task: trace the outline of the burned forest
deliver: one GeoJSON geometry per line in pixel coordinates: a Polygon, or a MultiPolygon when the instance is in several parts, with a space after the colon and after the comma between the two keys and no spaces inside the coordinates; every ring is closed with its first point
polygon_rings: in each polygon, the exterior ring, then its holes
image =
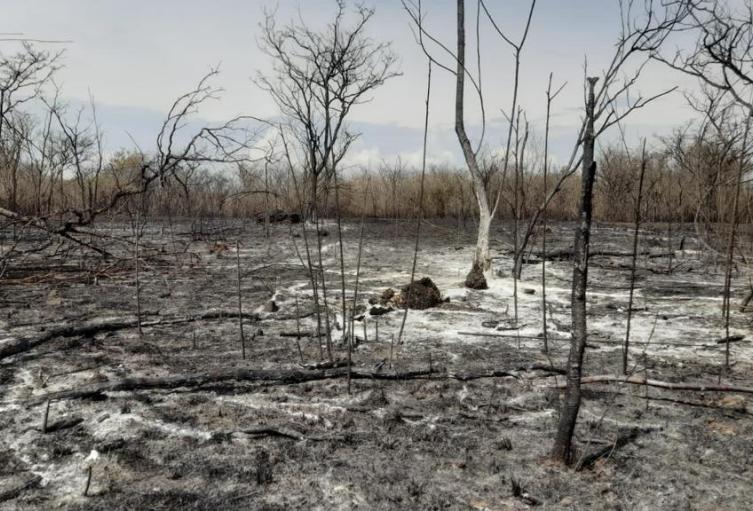
{"type": "Polygon", "coordinates": [[[753,501],[753,225],[753,0],[557,0],[221,1],[109,2],[8,0],[0,46],[0,510],[150,510],[417,509],[450,510],[595,509],[746,510],[753,501]]]}

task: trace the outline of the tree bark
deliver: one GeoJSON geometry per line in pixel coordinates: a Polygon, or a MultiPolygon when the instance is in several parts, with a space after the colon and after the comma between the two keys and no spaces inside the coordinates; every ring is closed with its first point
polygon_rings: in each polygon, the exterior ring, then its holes
{"type": "Polygon", "coordinates": [[[554,445],[551,454],[552,458],[566,464],[570,464],[572,439],[575,428],[581,400],[581,391],[582,363],[587,340],[586,296],[587,288],[588,259],[592,214],[592,198],[596,167],[594,156],[595,137],[594,130],[594,117],[595,101],[594,90],[597,78],[588,78],[588,97],[586,107],[586,127],[584,135],[580,208],[579,213],[579,222],[575,234],[573,280],[571,300],[572,304],[572,336],[567,367],[567,386],[554,445]]]}
{"type": "Polygon", "coordinates": [[[489,247],[490,230],[492,219],[492,214],[485,191],[482,185],[480,192],[477,192],[477,200],[479,208],[479,220],[477,240],[474,260],[474,264],[478,264],[484,272],[488,272],[491,268],[491,257],[489,247]]]}
{"type": "Polygon", "coordinates": [[[465,71],[465,10],[464,0],[457,0],[457,58],[456,81],[455,116],[455,129],[473,184],[473,189],[479,206],[479,220],[477,242],[472,268],[477,265],[486,273],[491,269],[491,260],[489,250],[489,235],[493,212],[490,206],[485,185],[480,173],[477,159],[464,125],[464,101],[465,71]]]}
{"type": "Polygon", "coordinates": [[[310,185],[308,202],[307,213],[307,219],[313,219],[318,217],[317,199],[318,178],[318,174],[314,172],[310,172],[310,185]]]}
{"type": "Polygon", "coordinates": [[[646,149],[646,142],[644,138],[639,179],[637,199],[635,209],[635,215],[633,239],[630,273],[630,284],[627,314],[625,342],[622,356],[623,374],[628,374],[628,369],[629,347],[634,296],[637,264],[638,249],[641,220],[641,207],[645,174],[647,164],[646,149]]]}

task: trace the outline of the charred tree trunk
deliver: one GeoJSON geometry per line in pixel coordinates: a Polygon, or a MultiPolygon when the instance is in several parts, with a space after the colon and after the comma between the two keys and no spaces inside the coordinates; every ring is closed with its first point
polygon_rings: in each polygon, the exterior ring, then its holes
{"type": "MultiPolygon", "coordinates": [[[[753,111],[750,111],[747,116],[742,145],[735,184],[735,192],[734,196],[732,218],[730,222],[730,232],[726,258],[725,273],[723,307],[723,311],[725,331],[725,338],[730,339],[730,302],[731,294],[732,272],[739,213],[739,206],[742,183],[746,167],[747,155],[747,146],[750,128],[751,118],[753,111]]],[[[725,358],[724,371],[726,375],[730,370],[730,353],[729,342],[727,342],[725,348],[725,358]]]]}
{"type": "Polygon", "coordinates": [[[310,185],[307,209],[306,214],[306,218],[312,220],[318,217],[318,196],[317,192],[318,186],[318,173],[314,172],[310,172],[310,185]]]}
{"type": "Polygon", "coordinates": [[[624,347],[622,357],[622,362],[623,374],[628,375],[628,369],[629,347],[635,284],[640,227],[641,223],[641,209],[643,194],[643,188],[646,168],[647,164],[646,149],[646,142],[644,138],[640,171],[637,197],[634,215],[635,215],[632,251],[630,273],[630,284],[627,315],[626,332],[624,347]]]}
{"type": "Polygon", "coordinates": [[[582,364],[587,338],[586,300],[589,246],[592,216],[592,199],[596,168],[594,157],[595,136],[594,127],[594,116],[595,102],[594,89],[598,78],[588,78],[588,92],[586,108],[586,128],[584,133],[583,148],[581,194],[579,213],[579,223],[576,228],[574,246],[574,260],[572,294],[572,336],[567,367],[567,385],[554,445],[551,454],[552,458],[566,464],[570,463],[572,439],[575,428],[581,400],[581,390],[582,364]]]}

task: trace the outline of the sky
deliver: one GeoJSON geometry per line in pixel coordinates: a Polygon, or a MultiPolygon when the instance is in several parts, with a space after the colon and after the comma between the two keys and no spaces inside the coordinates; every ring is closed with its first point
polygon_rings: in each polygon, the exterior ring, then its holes
{"type": "MultiPolygon", "coordinates": [[[[56,78],[64,97],[72,106],[85,104],[93,97],[108,150],[132,147],[135,140],[144,150],[152,147],[162,119],[176,97],[189,90],[210,68],[219,66],[221,73],[213,83],[224,90],[221,99],[204,105],[199,116],[211,123],[242,115],[271,118],[279,113],[267,94],[256,86],[253,77],[270,70],[271,60],[258,47],[259,26],[265,9],[274,10],[281,24],[300,14],[313,27],[323,26],[334,12],[334,0],[4,0],[1,33],[23,33],[25,37],[71,42],[46,46],[65,50],[62,68],[56,78]]],[[[587,61],[589,74],[597,74],[609,64],[620,29],[617,0],[538,0],[522,57],[520,102],[540,142],[545,118],[545,92],[550,72],[554,74],[554,86],[567,83],[552,108],[551,145],[554,159],[564,162],[569,155],[582,116],[584,66],[587,61]]],[[[409,19],[398,0],[364,0],[376,10],[367,32],[372,39],[389,42],[399,56],[398,69],[402,74],[375,91],[369,102],[353,110],[350,124],[362,134],[345,160],[349,167],[373,166],[400,158],[410,166],[420,162],[426,90],[426,60],[415,40],[409,19]]],[[[657,64],[648,65],[635,90],[649,96],[679,84],[681,89],[631,116],[625,124],[629,141],[666,135],[693,117],[680,90],[694,90],[695,82],[657,64]]],[[[486,146],[493,152],[502,148],[507,127],[503,112],[509,111],[512,95],[513,55],[483,18],[481,25],[482,77],[487,116],[486,146]]],[[[462,158],[454,132],[454,77],[436,68],[433,75],[428,152],[430,163],[462,166],[462,158]]],[[[451,0],[424,0],[427,30],[451,47],[455,44],[455,2],[451,0]]],[[[531,0],[491,0],[487,2],[497,22],[514,39],[520,38],[531,0]]],[[[467,3],[468,59],[475,60],[475,1],[467,3]]],[[[481,119],[477,102],[468,94],[466,123],[478,135],[481,119]]],[[[13,53],[18,43],[0,42],[2,53],[13,53]]],[[[614,131],[603,138],[603,145],[616,140],[614,131]]],[[[435,54],[445,63],[452,64],[439,51],[435,54]]]]}

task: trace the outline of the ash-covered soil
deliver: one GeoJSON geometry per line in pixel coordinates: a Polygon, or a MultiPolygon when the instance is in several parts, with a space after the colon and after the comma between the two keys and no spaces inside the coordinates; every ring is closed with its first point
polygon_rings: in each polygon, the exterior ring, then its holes
{"type": "MultiPolygon", "coordinates": [[[[635,437],[582,471],[554,465],[547,458],[556,425],[563,376],[546,368],[564,368],[568,352],[571,261],[547,262],[549,354],[543,354],[541,265],[532,254],[517,285],[519,298],[516,317],[507,224],[496,234],[494,272],[487,291],[466,290],[463,285],[473,251],[473,225],[429,222],[423,226],[416,277],[430,277],[448,301],[428,310],[409,310],[401,345],[397,343],[403,312],[399,310],[357,321],[350,394],[342,369],[311,369],[329,358],[325,340],[318,338],[309,278],[300,260],[307,257],[300,226],[273,225],[269,239],[257,224],[219,221],[205,225],[199,235],[185,222],[151,222],[145,230],[140,265],[142,333],[135,327],[135,275],[131,244],[113,246],[124,259],[106,262],[77,250],[52,255],[55,246],[13,261],[0,280],[0,348],[22,339],[50,338],[29,351],[0,360],[0,503],[2,509],[160,510],[305,509],[626,509],[749,509],[753,498],[753,419],[746,394],[664,390],[624,384],[586,384],[576,437],[580,461],[631,431],[635,437]],[[169,388],[105,391],[71,399],[50,399],[46,433],[42,429],[49,393],[89,388],[135,378],[165,378],[205,374],[201,381],[169,388]],[[235,370],[302,370],[324,376],[306,381],[212,378],[235,370]],[[246,359],[242,359],[238,315],[237,255],[240,259],[246,359]],[[94,327],[82,336],[64,330],[85,325],[94,327]],[[98,330],[95,326],[119,320],[121,327],[98,330]]],[[[630,365],[633,374],[670,382],[717,383],[753,388],[749,317],[735,306],[749,288],[745,266],[734,273],[731,334],[747,337],[730,345],[731,372],[722,374],[725,358],[722,315],[723,259],[702,249],[689,230],[674,230],[670,273],[669,241],[662,225],[644,231],[639,259],[632,327],[630,365]]],[[[592,259],[586,375],[619,374],[625,329],[630,262],[628,257],[596,256],[592,259]]],[[[367,310],[386,288],[399,289],[410,281],[414,225],[371,221],[365,227],[358,306],[367,310]]],[[[321,241],[333,331],[332,356],[340,362],[348,356],[341,340],[340,264],[336,225],[326,221],[321,241]]],[[[591,250],[629,251],[632,234],[627,226],[598,226],[591,250]]],[[[346,293],[350,305],[355,282],[359,224],[344,224],[346,293]]],[[[572,226],[558,225],[548,235],[551,250],[567,248],[572,238],[572,226]]],[[[129,233],[125,224],[99,227],[108,236],[129,233]]],[[[316,256],[316,236],[308,231],[311,255],[316,256]]]]}

